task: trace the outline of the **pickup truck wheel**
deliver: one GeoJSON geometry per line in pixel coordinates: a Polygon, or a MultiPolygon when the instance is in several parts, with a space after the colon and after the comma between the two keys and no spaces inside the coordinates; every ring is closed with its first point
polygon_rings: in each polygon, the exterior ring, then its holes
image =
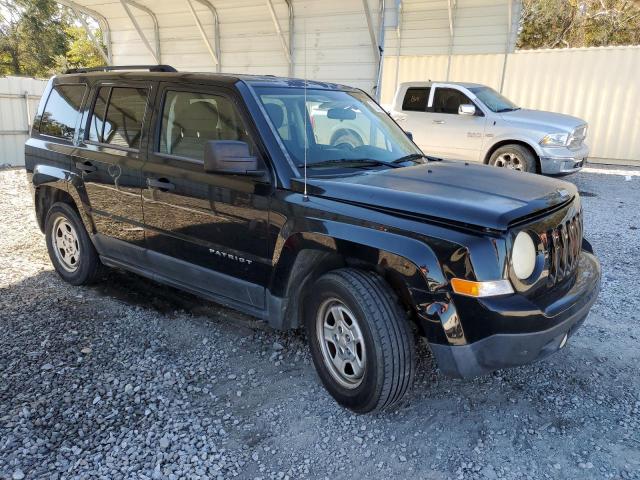
{"type": "Polygon", "coordinates": [[[69,204],[58,202],[53,205],[48,212],[45,221],[45,230],[46,242],[49,256],[56,271],[64,280],[73,285],[81,285],[90,283],[98,276],[101,264],[97,253],[76,211],[69,204]]]}
{"type": "Polygon", "coordinates": [[[316,281],[305,303],[305,320],[313,361],[322,383],[339,404],[358,413],[365,413],[392,407],[398,404],[411,387],[415,368],[415,350],[410,325],[393,292],[381,277],[374,273],[351,269],[340,269],[324,275],[316,281]]]}
{"type": "Polygon", "coordinates": [[[490,156],[489,164],[493,166],[527,172],[536,173],[536,160],[530,151],[520,145],[510,144],[499,148],[490,156]]]}

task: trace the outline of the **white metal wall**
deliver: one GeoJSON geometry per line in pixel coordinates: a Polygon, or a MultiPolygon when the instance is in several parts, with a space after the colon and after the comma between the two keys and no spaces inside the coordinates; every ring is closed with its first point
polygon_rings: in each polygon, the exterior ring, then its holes
{"type": "MultiPolygon", "coordinates": [[[[637,106],[640,95],[640,46],[574,49],[534,50],[518,51],[507,56],[503,93],[522,107],[560,112],[584,118],[590,124],[587,142],[591,148],[591,156],[596,158],[640,162],[640,111],[637,106]]],[[[504,54],[484,55],[455,55],[452,59],[449,80],[454,81],[468,81],[486,84],[499,91],[505,58],[504,54]]],[[[446,80],[447,55],[400,57],[398,81],[446,80]]],[[[392,103],[396,83],[396,58],[386,56],[382,85],[382,103],[392,103]]]]}
{"type": "Polygon", "coordinates": [[[0,165],[24,165],[24,144],[27,138],[30,124],[37,109],[39,100],[47,81],[23,77],[1,77],[0,82],[0,165]]]}

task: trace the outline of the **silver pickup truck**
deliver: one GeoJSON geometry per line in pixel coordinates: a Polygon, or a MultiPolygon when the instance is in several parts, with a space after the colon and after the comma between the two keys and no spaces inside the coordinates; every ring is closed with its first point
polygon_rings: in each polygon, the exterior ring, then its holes
{"type": "Polygon", "coordinates": [[[517,170],[547,174],[564,174],[576,172],[584,165],[590,151],[584,142],[587,134],[587,123],[582,119],[557,113],[523,109],[489,87],[479,84],[451,82],[410,82],[400,84],[389,112],[405,131],[411,132],[415,143],[427,154],[444,158],[478,162],[517,170]]]}

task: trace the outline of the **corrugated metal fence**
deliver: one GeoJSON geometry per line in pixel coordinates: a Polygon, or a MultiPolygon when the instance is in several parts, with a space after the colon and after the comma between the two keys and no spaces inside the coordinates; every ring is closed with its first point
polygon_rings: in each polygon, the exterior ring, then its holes
{"type": "MultiPolygon", "coordinates": [[[[611,159],[631,163],[640,163],[640,110],[637,105],[640,94],[640,46],[518,51],[512,54],[468,55],[454,55],[452,59],[449,80],[484,83],[500,91],[501,85],[504,94],[522,107],[554,111],[573,115],[586,119],[590,126],[587,142],[591,148],[591,156],[595,159],[611,159]]],[[[400,56],[397,81],[446,80],[447,55],[431,56],[400,56]]],[[[382,103],[391,103],[396,85],[396,69],[397,57],[385,56],[382,87],[382,103]]]]}
{"type": "MultiPolygon", "coordinates": [[[[512,54],[456,55],[452,57],[449,79],[453,81],[470,81],[487,84],[499,91],[504,70],[503,93],[522,107],[562,112],[586,119],[590,126],[588,141],[593,158],[620,160],[624,162],[640,163],[640,109],[636,106],[640,95],[640,46],[596,48],[518,51],[512,54]]],[[[47,81],[20,77],[0,77],[0,164],[23,165],[23,147],[31,119],[47,81]],[[29,95],[28,110],[25,92],[29,95]]],[[[448,57],[444,55],[427,56],[400,56],[398,81],[446,79],[448,57]]],[[[396,57],[386,55],[383,72],[382,103],[391,103],[396,85],[396,57]]]]}
{"type": "Polygon", "coordinates": [[[0,165],[24,165],[24,146],[34,114],[37,110],[38,103],[47,81],[23,77],[2,77],[0,81],[0,165]]]}

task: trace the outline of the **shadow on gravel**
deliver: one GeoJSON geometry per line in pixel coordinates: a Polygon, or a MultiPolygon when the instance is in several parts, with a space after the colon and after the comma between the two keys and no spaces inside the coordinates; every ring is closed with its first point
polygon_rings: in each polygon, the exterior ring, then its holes
{"type": "Polygon", "coordinates": [[[267,323],[242,314],[234,310],[184,291],[165,285],[132,273],[116,269],[108,269],[103,278],[89,287],[102,295],[114,298],[129,305],[152,309],[162,314],[170,317],[181,311],[196,316],[202,316],[214,319],[221,316],[235,324],[252,329],[268,329],[267,323]]]}

